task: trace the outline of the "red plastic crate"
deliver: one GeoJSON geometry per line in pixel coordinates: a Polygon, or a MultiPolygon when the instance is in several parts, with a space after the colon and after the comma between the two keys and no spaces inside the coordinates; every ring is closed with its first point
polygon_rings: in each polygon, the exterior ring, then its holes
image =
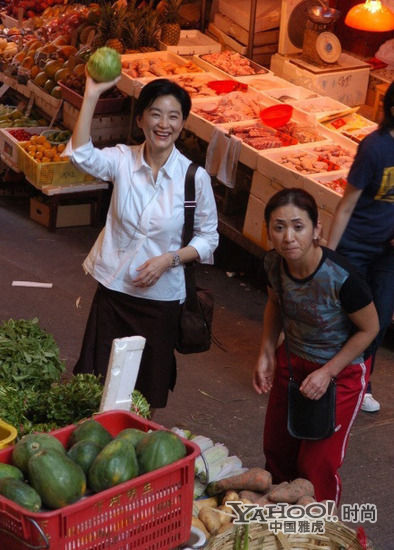
{"type": "MultiPolygon", "coordinates": [[[[54,550],[170,550],[187,541],[190,534],[193,498],[194,478],[194,461],[199,452],[198,446],[186,440],[183,440],[187,450],[187,456],[167,466],[146,474],[141,475],[127,482],[93,495],[87,496],[73,504],[54,511],[32,513],[0,495],[0,549],[5,550],[47,549],[54,550]]],[[[166,429],[160,425],[142,418],[126,411],[109,411],[93,416],[114,436],[125,428],[137,428],[144,431],[166,429]]],[[[50,433],[55,436],[66,446],[69,437],[75,426],[71,425],[50,433]]],[[[0,462],[11,463],[13,446],[0,451],[0,462]]]]}
{"type": "MultiPolygon", "coordinates": [[[[95,115],[100,114],[105,114],[116,113],[121,112],[124,107],[126,103],[128,98],[124,95],[120,95],[119,97],[115,97],[99,98],[94,112],[95,115]]],[[[62,91],[62,98],[67,101],[72,105],[79,109],[82,107],[83,96],[74,90],[65,85],[62,81],[58,81],[62,91]]]]}

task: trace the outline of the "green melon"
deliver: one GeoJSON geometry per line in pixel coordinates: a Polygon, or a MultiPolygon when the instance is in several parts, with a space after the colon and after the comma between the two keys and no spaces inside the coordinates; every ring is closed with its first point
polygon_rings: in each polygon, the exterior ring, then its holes
{"type": "Polygon", "coordinates": [[[4,463],[0,463],[0,479],[7,478],[11,478],[18,479],[23,482],[24,476],[23,472],[20,469],[13,465],[4,463]]]}
{"type": "Polygon", "coordinates": [[[162,430],[158,430],[149,433],[137,444],[136,451],[141,473],[149,472],[172,463],[182,458],[186,455],[186,447],[178,436],[173,432],[162,430]]]}
{"type": "Polygon", "coordinates": [[[91,466],[88,473],[88,486],[95,492],[99,492],[129,480],[137,476],[139,472],[135,449],[132,443],[125,439],[115,439],[106,445],[97,456],[91,466]]]}
{"type": "Polygon", "coordinates": [[[34,434],[28,434],[22,437],[15,445],[12,454],[12,459],[13,465],[20,469],[24,473],[26,474],[28,470],[28,462],[31,456],[43,450],[53,449],[65,454],[65,450],[62,444],[58,439],[51,435],[46,433],[36,433],[34,434]]]}
{"type": "Polygon", "coordinates": [[[138,444],[140,440],[144,438],[146,434],[147,433],[143,431],[138,429],[132,428],[126,428],[120,432],[116,435],[116,439],[126,439],[132,443],[135,447],[138,444]]]}
{"type": "Polygon", "coordinates": [[[93,419],[87,419],[78,424],[71,434],[68,443],[69,447],[73,446],[76,442],[83,440],[88,440],[93,442],[97,444],[103,449],[113,438],[107,429],[103,427],[100,423],[93,419]]]}
{"type": "Polygon", "coordinates": [[[86,440],[82,440],[77,442],[68,450],[67,455],[70,458],[75,462],[80,465],[86,475],[94,460],[101,450],[101,446],[96,443],[92,441],[86,440]]]}
{"type": "Polygon", "coordinates": [[[2,478],[0,481],[0,494],[32,512],[38,512],[42,505],[40,496],[35,489],[20,479],[10,478],[2,478]]]}
{"type": "Polygon", "coordinates": [[[28,466],[28,474],[31,484],[39,494],[45,506],[50,509],[57,509],[73,503],[80,499],[84,494],[86,490],[86,477],[81,467],[72,460],[65,454],[52,449],[50,450],[44,450],[34,455],[29,459],[28,466]]]}

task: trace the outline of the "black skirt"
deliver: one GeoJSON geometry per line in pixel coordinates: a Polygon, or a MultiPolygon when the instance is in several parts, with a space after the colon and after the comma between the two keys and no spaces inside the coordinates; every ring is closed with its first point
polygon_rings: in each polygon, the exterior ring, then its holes
{"type": "Polygon", "coordinates": [[[167,406],[168,391],[174,389],[176,381],[176,361],[174,352],[180,309],[179,300],[173,301],[161,301],[138,298],[116,291],[111,290],[99,284],[94,297],[86,327],[80,356],[73,370],[74,374],[81,373],[93,373],[101,376],[104,384],[107,371],[113,339],[137,335],[145,337],[146,341],[142,356],[135,388],[143,394],[153,408],[159,408],[167,406]]]}

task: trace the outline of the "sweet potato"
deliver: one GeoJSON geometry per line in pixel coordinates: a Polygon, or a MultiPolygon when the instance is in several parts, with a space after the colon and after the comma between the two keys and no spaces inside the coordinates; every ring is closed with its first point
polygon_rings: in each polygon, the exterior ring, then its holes
{"type": "Polygon", "coordinates": [[[306,506],[317,501],[315,499],[313,496],[306,495],[303,495],[298,499],[296,503],[297,505],[306,506]]]}
{"type": "Polygon", "coordinates": [[[218,506],[218,501],[217,497],[212,497],[208,498],[203,498],[196,500],[193,501],[193,515],[197,517],[198,517],[199,511],[204,507],[209,507],[214,508],[218,506]]]}
{"type": "Polygon", "coordinates": [[[314,488],[312,483],[308,480],[301,478],[297,478],[289,483],[286,482],[282,483],[268,493],[268,497],[271,502],[278,503],[280,502],[292,504],[296,503],[302,496],[314,496],[314,488]]]}
{"type": "Polygon", "coordinates": [[[256,492],[247,490],[241,490],[239,494],[240,499],[246,499],[253,503],[257,503],[262,497],[263,493],[256,492]]]}
{"type": "Polygon", "coordinates": [[[216,512],[218,513],[221,525],[227,524],[233,520],[233,516],[234,512],[233,510],[230,506],[222,505],[216,509],[220,512],[216,512]]]}
{"type": "Polygon", "coordinates": [[[203,507],[200,511],[198,517],[204,524],[206,528],[211,535],[216,535],[218,531],[221,526],[221,523],[219,515],[215,510],[209,507],[203,507]]]}
{"type": "Polygon", "coordinates": [[[221,493],[230,489],[241,490],[247,490],[264,492],[271,486],[272,480],[271,474],[267,471],[261,468],[255,467],[241,474],[228,477],[218,481],[213,482],[209,484],[206,491],[208,495],[212,496],[221,493]]]}

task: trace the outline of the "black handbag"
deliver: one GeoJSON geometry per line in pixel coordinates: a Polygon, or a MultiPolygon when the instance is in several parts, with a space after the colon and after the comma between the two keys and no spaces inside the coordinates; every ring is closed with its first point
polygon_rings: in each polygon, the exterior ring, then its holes
{"type": "Polygon", "coordinates": [[[329,437],[335,432],[336,387],[335,380],[331,379],[329,386],[323,396],[317,400],[313,400],[306,397],[299,391],[299,385],[294,377],[291,361],[285,324],[283,304],[283,297],[280,268],[279,267],[278,277],[280,309],[281,313],[283,329],[285,337],[284,340],[288,363],[289,374],[288,391],[288,406],[287,429],[291,436],[298,439],[315,440],[321,440],[329,437]]]}
{"type": "MultiPolygon", "coordinates": [[[[179,318],[178,333],[175,348],[179,353],[186,354],[203,352],[209,350],[211,343],[211,332],[214,302],[212,293],[209,290],[197,287],[195,279],[195,266],[193,261],[184,266],[185,273],[186,293],[186,301],[182,304],[179,318]]],[[[182,238],[182,247],[188,246],[187,245],[193,237],[194,215],[196,205],[195,196],[195,182],[194,178],[198,165],[191,163],[187,171],[185,179],[185,201],[184,205],[185,215],[185,219],[182,238]]]]}

